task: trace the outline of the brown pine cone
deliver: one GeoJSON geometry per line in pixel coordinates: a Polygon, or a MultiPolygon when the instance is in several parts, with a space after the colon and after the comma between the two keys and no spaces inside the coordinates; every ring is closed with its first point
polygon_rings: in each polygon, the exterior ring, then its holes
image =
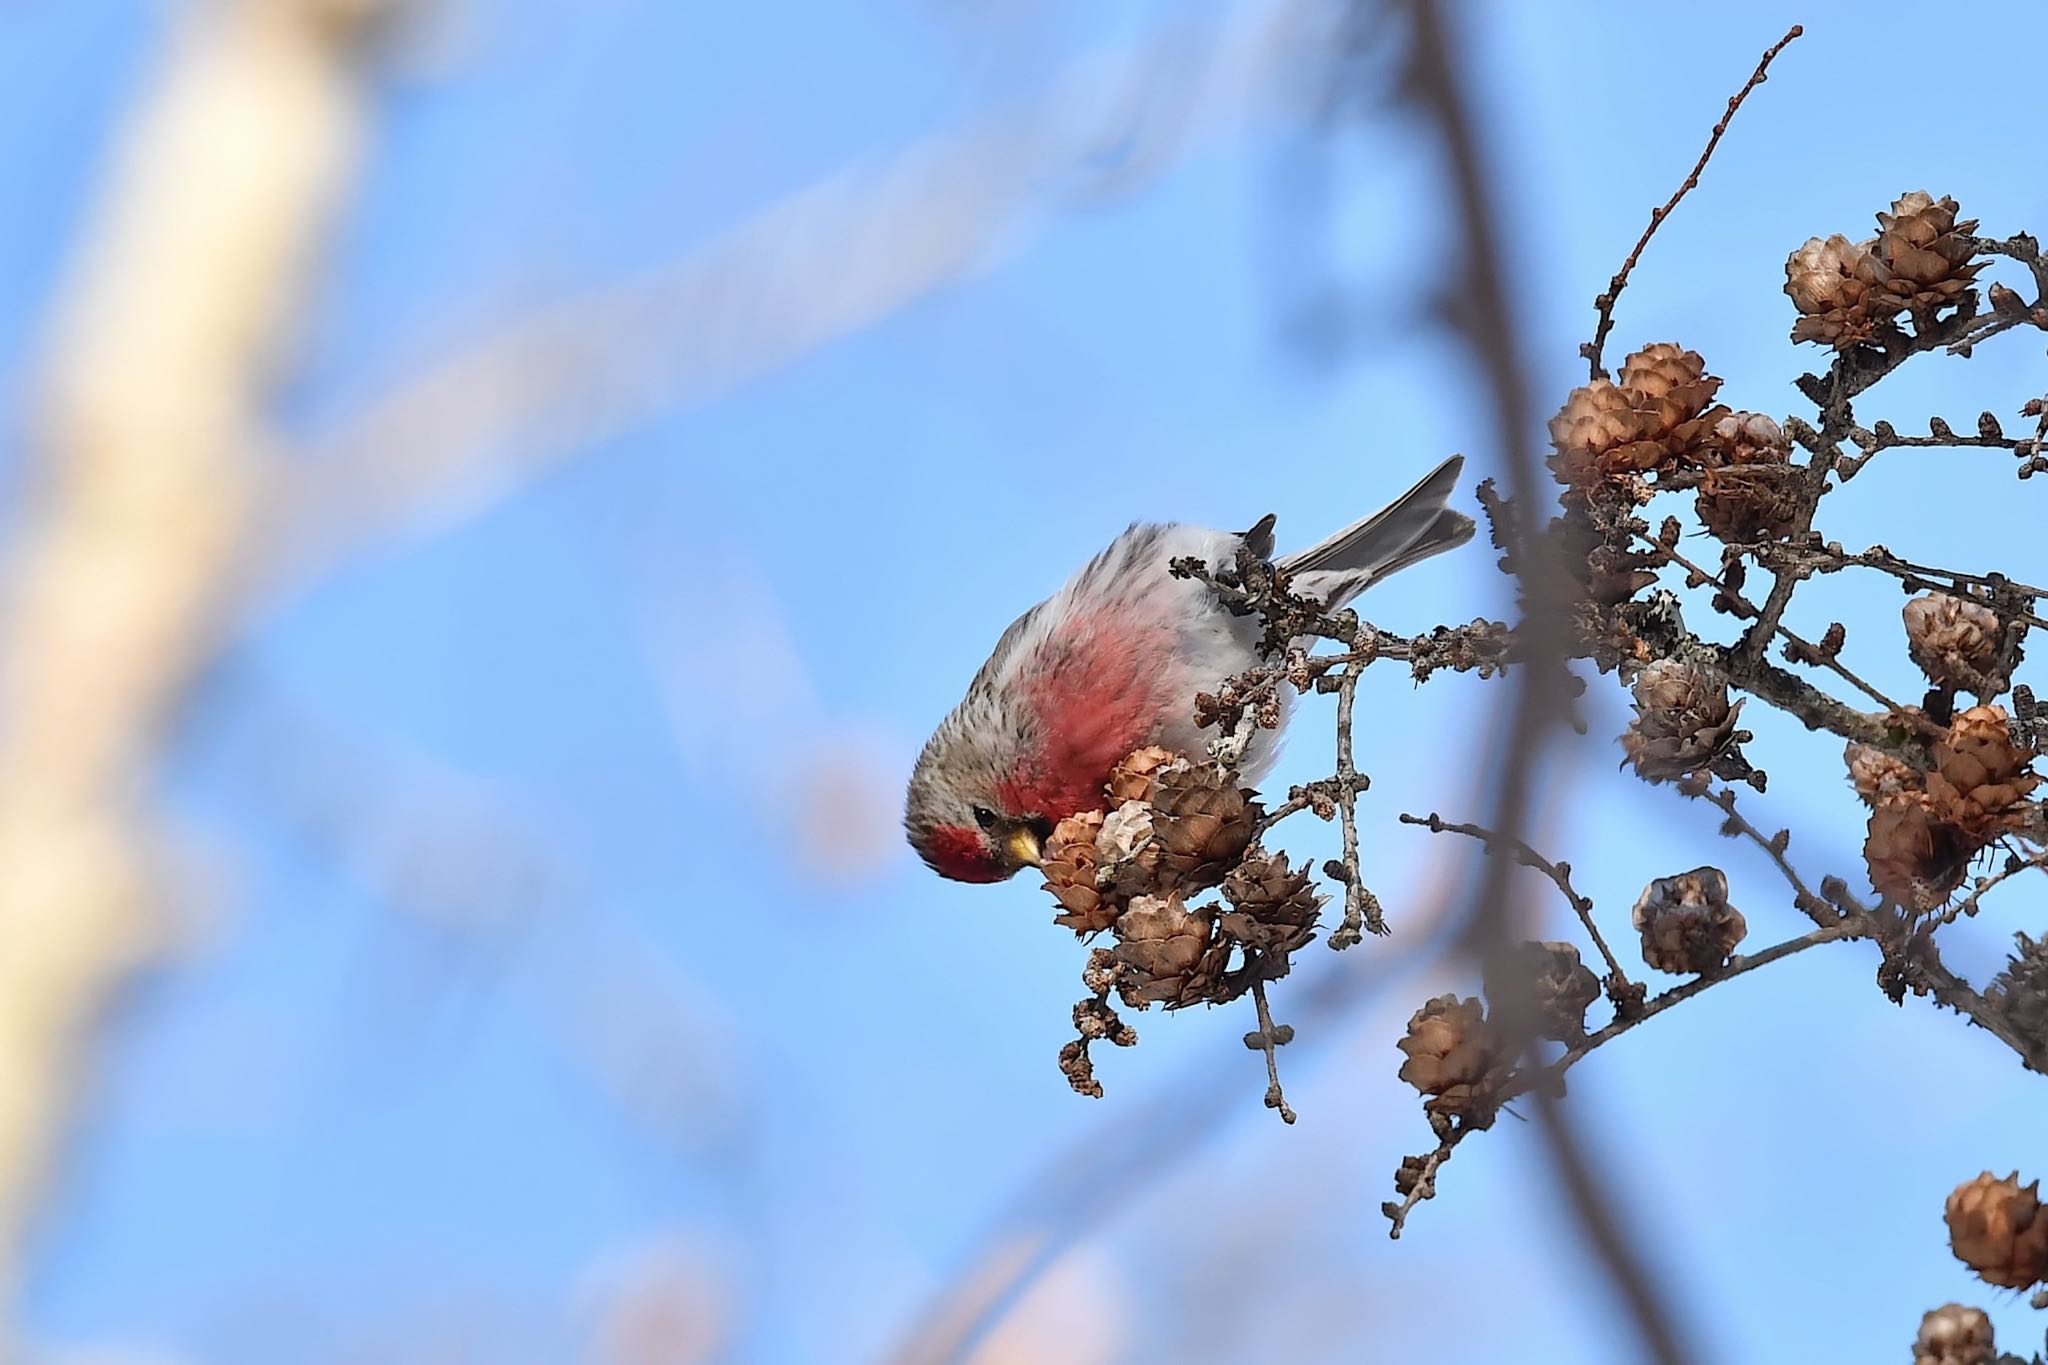
{"type": "Polygon", "coordinates": [[[1429,1000],[1410,1018],[1405,1035],[1396,1045],[1407,1057],[1398,1072],[1400,1079],[1434,1098],[1425,1104],[1426,1111],[1446,1119],[1462,1118],[1477,1128],[1490,1125],[1496,1105],[1491,1097],[1506,1074],[1511,1060],[1500,1056],[1479,1000],[1447,994],[1429,1000]]]}
{"type": "Polygon", "coordinates": [[[1152,808],[1143,802],[1127,801],[1107,814],[1096,840],[1097,886],[1111,901],[1120,905],[1137,896],[1160,893],[1171,887],[1161,882],[1159,869],[1162,853],[1154,837],[1152,808]]]}
{"type": "Polygon", "coordinates": [[[1592,601],[1606,605],[1622,603],[1656,581],[1654,556],[1634,548],[1627,530],[1608,532],[1588,520],[1588,509],[1576,508],[1563,517],[1552,518],[1547,529],[1555,562],[1570,571],[1592,601]]]}
{"type": "Polygon", "coordinates": [[[1989,842],[2018,805],[2040,784],[2040,777],[2028,769],[2035,755],[2015,742],[2004,708],[1993,705],[1978,705],[1954,716],[1947,735],[1933,746],[1934,769],[1927,774],[1924,783],[1930,811],[1934,818],[1956,825],[1979,847],[1989,842]]]}
{"type": "Polygon", "coordinates": [[[1095,845],[1105,819],[1102,812],[1089,811],[1065,818],[1057,825],[1043,847],[1041,870],[1046,888],[1064,908],[1054,922],[1079,934],[1093,933],[1109,927],[1115,918],[1116,906],[1097,886],[1098,859],[1095,845]]]}
{"type": "Polygon", "coordinates": [[[1953,1253],[1988,1284],[2022,1290],[2048,1277],[2048,1219],[2038,1198],[2038,1180],[2022,1188],[2015,1172],[2002,1180],[1994,1179],[1988,1171],[1958,1186],[1947,1199],[1945,1214],[1953,1253]]]}
{"type": "Polygon", "coordinates": [[[1707,531],[1728,544],[1782,538],[1795,530],[1801,499],[1801,471],[1791,466],[1791,445],[1777,422],[1764,414],[1740,412],[1721,417],[1708,434],[1703,448],[1708,467],[1696,494],[1696,512],[1707,531]]]}
{"type": "Polygon", "coordinates": [[[1875,239],[1853,244],[1838,233],[1827,238],[1812,238],[1791,254],[1786,263],[1785,291],[1800,314],[1791,332],[1793,342],[1823,342],[1840,351],[1865,340],[1876,327],[1896,316],[1902,305],[1888,290],[1891,284],[1890,271],[1875,252],[1875,239]]]}
{"type": "Polygon", "coordinates": [[[1911,657],[1937,686],[1983,693],[1986,676],[1994,666],[2001,632],[1997,614],[1981,603],[1946,594],[1928,593],[1909,600],[1901,610],[1911,657]]]}
{"type": "Polygon", "coordinates": [[[1995,1365],[1995,1340],[1991,1321],[1981,1309],[1950,1303],[1924,1314],[1914,1346],[1913,1365],[1995,1365]]]}
{"type": "Polygon", "coordinates": [[[1537,1037],[1572,1043],[1585,1037],[1585,1013],[1600,996],[1600,980],[1583,964],[1577,948],[1570,943],[1525,941],[1513,945],[1502,959],[1488,961],[1484,975],[1484,992],[1495,1018],[1526,1019],[1537,1037]]]}
{"type": "Polygon", "coordinates": [[[1912,191],[1895,200],[1890,212],[1877,214],[1880,231],[1872,249],[1891,276],[1884,290],[1900,309],[1927,311],[1957,302],[1972,286],[1983,262],[1971,263],[1974,247],[1967,237],[1978,227],[1975,220],[1957,222],[1958,206],[1953,198],[1934,199],[1926,191],[1912,191]]]}
{"type": "Polygon", "coordinates": [[[1177,756],[1165,748],[1155,745],[1149,745],[1134,751],[1118,762],[1112,770],[1108,786],[1112,805],[1132,800],[1150,802],[1153,777],[1156,770],[1177,761],[1177,756]]]}
{"type": "Polygon", "coordinates": [[[2048,934],[2037,940],[2022,931],[2015,934],[2017,947],[2004,968],[1992,978],[1985,992],[1987,999],[2015,1029],[2038,1046],[2048,1047],[2048,934]]]}
{"type": "Polygon", "coordinates": [[[1640,476],[1650,470],[1669,470],[1699,462],[1694,449],[1726,409],[1709,407],[1722,381],[1706,373],[1702,358],[1672,343],[1656,343],[1625,358],[1619,385],[1601,378],[1574,389],[1548,426],[1555,450],[1550,462],[1555,477],[1584,500],[1648,501],[1649,491],[1640,476]]]}
{"type": "Polygon", "coordinates": [[[1234,865],[1250,843],[1263,811],[1249,792],[1235,786],[1224,772],[1212,764],[1191,764],[1162,767],[1152,775],[1152,828],[1154,843],[1160,850],[1160,884],[1194,891],[1217,884],[1234,865]]]}
{"type": "Polygon", "coordinates": [[[1633,685],[1636,718],[1620,738],[1628,760],[1640,775],[1651,781],[1671,781],[1707,767],[1733,747],[1742,701],[1730,702],[1725,682],[1715,673],[1677,659],[1661,659],[1641,669],[1633,685]]]}
{"type": "Polygon", "coordinates": [[[1599,379],[1571,391],[1563,407],[1548,423],[1555,451],[1550,463],[1559,482],[1581,489],[1605,479],[1621,478],[1653,466],[1663,455],[1662,443],[1642,438],[1640,420],[1629,395],[1609,380],[1599,379]]]}
{"type": "Polygon", "coordinates": [[[1639,592],[1655,583],[1654,558],[1646,553],[1601,542],[1584,557],[1586,571],[1581,579],[1587,595],[1592,601],[1611,606],[1629,600],[1639,592]]]}
{"type": "Polygon", "coordinates": [[[1139,1009],[1152,1002],[1174,1007],[1194,1003],[1206,997],[1220,977],[1225,955],[1212,952],[1212,926],[1206,918],[1189,912],[1178,895],[1143,896],[1133,899],[1112,927],[1119,942],[1112,954],[1122,969],[1115,982],[1123,1002],[1139,1009]]]}
{"type": "Polygon", "coordinates": [[[1725,874],[1708,865],[1670,878],[1654,879],[1640,896],[1632,912],[1632,924],[1640,932],[1643,960],[1654,969],[1680,975],[1704,974],[1720,970],[1746,935],[1746,919],[1729,902],[1725,874]]]}
{"type": "Polygon", "coordinates": [[[1922,775],[1919,770],[1879,748],[1851,741],[1845,747],[1844,758],[1854,790],[1866,803],[1874,807],[1886,798],[1904,793],[1918,793],[1922,786],[1922,775]]]}
{"type": "Polygon", "coordinates": [[[1875,806],[1869,821],[1864,854],[1874,889],[1910,910],[1923,911],[1939,907],[1962,882],[1969,862],[1978,848],[1959,827],[1934,818],[1925,793],[1911,792],[1883,798],[1875,806]]]}
{"type": "Polygon", "coordinates": [[[1621,368],[1619,385],[1630,397],[1643,437],[1664,443],[1667,456],[1683,458],[1697,439],[1714,425],[1698,420],[1706,413],[1723,381],[1707,373],[1703,357],[1674,343],[1653,343],[1626,357],[1621,368]]]}
{"type": "Polygon", "coordinates": [[[1264,952],[1285,954],[1306,946],[1313,938],[1323,900],[1313,889],[1307,868],[1290,870],[1285,852],[1265,857],[1247,858],[1222,881],[1221,892],[1234,908],[1218,917],[1218,928],[1237,939],[1264,952]]]}

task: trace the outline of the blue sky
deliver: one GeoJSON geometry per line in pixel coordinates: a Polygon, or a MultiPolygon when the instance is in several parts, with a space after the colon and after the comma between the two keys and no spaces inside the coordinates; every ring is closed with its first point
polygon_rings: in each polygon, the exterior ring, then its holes
{"type": "MultiPolygon", "coordinates": [[[[1274,1122],[1235,1013],[1140,1017],[1141,1046],[1102,1059],[1103,1102],[1072,1096],[1053,1065],[1082,962],[1030,884],[964,889],[932,880],[891,833],[901,774],[1003,626],[1135,516],[1239,526],[1276,511],[1284,543],[1319,537],[1461,450],[1474,480],[1499,468],[1483,391],[1468,359],[1416,316],[1423,289],[1456,271],[1422,131],[1398,120],[1361,128],[1328,154],[1324,209],[1306,218],[1289,173],[1318,151],[1272,109],[1216,133],[1133,196],[1020,221],[982,272],[710,402],[664,407],[472,516],[362,556],[250,628],[206,676],[164,757],[160,797],[189,874],[165,894],[177,945],[108,1025],[30,1267],[23,1326],[47,1350],[209,1363],[579,1359],[619,1285],[666,1270],[670,1300],[720,1322],[732,1361],[879,1358],[1057,1159],[1157,1102],[1224,1096],[1222,1124],[1160,1141],[1161,1174],[1117,1201],[1022,1308],[1010,1359],[1399,1359],[1629,1361],[1604,1286],[1570,1240],[1534,1134],[1513,1121],[1467,1145],[1399,1244],[1376,1212],[1397,1161],[1430,1141],[1391,1044],[1410,1009],[1457,979],[1424,970],[1372,994],[1285,1053],[1298,1127],[1274,1122]],[[1352,345],[1312,358],[1288,324],[1334,271],[1357,291],[1352,345]]],[[[410,374],[547,302],[661,267],[790,191],[1041,91],[1075,53],[1147,30],[1156,6],[454,1],[403,40],[378,79],[366,160],[276,405],[285,433],[316,437],[410,374]]],[[[1858,234],[1903,189],[1951,193],[1996,233],[2048,226],[2028,144],[2036,92],[1994,74],[1997,52],[2038,47],[2048,16],[2018,3],[1942,24],[1922,7],[1463,5],[1459,11],[1510,224],[1526,358],[1548,403],[1579,378],[1596,294],[1763,48],[1796,19],[1808,27],[1746,109],[1696,194],[1657,239],[1621,306],[1613,353],[1665,338],[1702,350],[1735,406],[1797,412],[1782,258],[1810,234],[1858,234]]],[[[1858,946],[1814,953],[1708,993],[1582,1066],[1570,1099],[1709,1360],[1902,1359],[1921,1311],[1955,1297],[1991,1308],[2013,1350],[2039,1339],[2025,1304],[1978,1287],[1946,1253],[1941,1198],[1979,1168],[2037,1173],[2048,1099],[1998,1046],[1920,1003],[1886,1004],[1858,946]]],[[[176,4],[23,0],[0,8],[0,406],[18,428],[46,319],[105,148],[176,4]]],[[[1572,860],[1614,938],[1644,881],[1715,860],[1761,946],[1799,927],[1768,867],[1681,800],[1612,773],[1624,706],[1605,683],[1544,804],[1545,849],[1572,860]]],[[[1495,688],[1449,677],[1417,690],[1391,669],[1365,687],[1368,870],[1397,927],[1472,856],[1394,821],[1406,809],[1476,819],[1495,688]]],[[[1829,535],[1927,560],[2039,573],[2037,486],[2016,484],[1998,452],[1898,451],[1828,501],[1829,535]]],[[[1771,792],[1748,803],[1809,873],[1855,873],[1861,818],[1829,743],[1750,710],[1771,792]]],[[[1906,424],[2016,406],[2046,388],[2038,339],[2003,337],[1966,364],[1929,358],[1888,381],[1861,410],[1906,424]]],[[[1392,630],[1503,612],[1506,583],[1480,550],[1432,562],[1374,594],[1366,612],[1392,630]]],[[[1892,589],[1841,578],[1815,589],[1808,625],[1840,618],[1873,682],[1910,693],[1892,589]]],[[[2024,891],[1955,936],[1952,960],[1987,972],[2040,898],[2024,891]]],[[[1316,774],[1326,718],[1308,708],[1275,785],[1316,774]]],[[[1370,944],[1280,988],[1366,970],[1370,944]]]]}

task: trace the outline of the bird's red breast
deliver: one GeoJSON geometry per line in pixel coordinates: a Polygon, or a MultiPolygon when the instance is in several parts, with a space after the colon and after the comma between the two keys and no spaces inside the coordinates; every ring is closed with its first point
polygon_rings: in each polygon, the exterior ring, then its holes
{"type": "Polygon", "coordinates": [[[1013,681],[1035,721],[1036,748],[1025,754],[1019,770],[997,788],[1008,811],[1059,819],[1079,811],[1099,808],[1110,771],[1125,755],[1153,740],[1172,709],[1193,702],[1178,695],[1177,672],[1172,666],[1176,631],[1171,622],[1147,617],[1136,604],[1123,602],[1072,614],[1021,663],[1013,681]]]}

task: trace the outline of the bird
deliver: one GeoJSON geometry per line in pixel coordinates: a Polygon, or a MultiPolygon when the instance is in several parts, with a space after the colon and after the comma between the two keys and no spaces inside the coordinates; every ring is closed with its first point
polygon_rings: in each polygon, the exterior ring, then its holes
{"type": "MultiPolygon", "coordinates": [[[[1207,583],[1170,573],[1170,562],[1191,556],[1218,570],[1233,567],[1242,546],[1267,559],[1274,549],[1270,516],[1248,532],[1230,532],[1181,523],[1134,523],[1047,599],[1023,613],[1004,631],[958,705],[937,725],[914,767],[906,793],[904,823],[908,843],[941,877],[968,883],[1000,882],[1041,861],[1041,848],[1059,819],[1101,806],[1111,768],[1128,753],[1152,743],[1175,752],[1198,752],[1203,739],[1195,722],[1196,694],[1259,664],[1262,628],[1254,616],[1233,614],[1207,583]]],[[[1275,560],[1295,591],[1333,611],[1391,574],[1470,540],[1475,523],[1449,506],[1464,460],[1454,455],[1385,507],[1306,549],[1275,560]]],[[[1255,733],[1238,767],[1241,778],[1255,783],[1277,755],[1277,733],[1255,733]]]]}

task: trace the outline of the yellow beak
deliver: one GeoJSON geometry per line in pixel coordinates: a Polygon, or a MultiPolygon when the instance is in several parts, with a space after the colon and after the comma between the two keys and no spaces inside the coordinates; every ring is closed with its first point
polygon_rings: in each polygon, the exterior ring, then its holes
{"type": "Polygon", "coordinates": [[[1007,840],[1008,850],[1015,859],[1024,865],[1037,866],[1042,864],[1041,847],[1031,828],[1019,826],[1010,833],[1007,840]]]}

